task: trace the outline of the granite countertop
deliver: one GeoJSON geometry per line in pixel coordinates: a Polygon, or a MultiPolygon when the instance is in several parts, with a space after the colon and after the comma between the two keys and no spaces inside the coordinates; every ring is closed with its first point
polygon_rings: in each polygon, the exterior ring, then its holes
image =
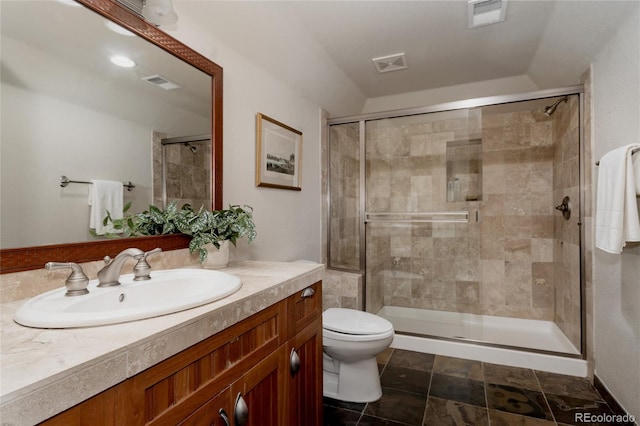
{"type": "Polygon", "coordinates": [[[164,316],[114,325],[69,329],[38,329],[21,326],[13,321],[14,312],[25,300],[1,304],[0,340],[1,354],[0,383],[0,420],[3,425],[33,424],[44,420],[168,358],[216,333],[322,279],[325,265],[312,263],[296,263],[257,261],[244,261],[231,264],[223,271],[240,277],[243,285],[240,290],[224,299],[199,307],[164,316]]]}

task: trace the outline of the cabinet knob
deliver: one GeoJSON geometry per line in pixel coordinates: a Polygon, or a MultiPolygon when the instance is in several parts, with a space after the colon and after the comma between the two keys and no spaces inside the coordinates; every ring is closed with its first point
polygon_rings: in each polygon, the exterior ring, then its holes
{"type": "Polygon", "coordinates": [[[219,415],[222,419],[223,420],[225,425],[228,426],[230,426],[230,423],[229,418],[226,412],[223,408],[220,408],[219,411],[219,415]]]}
{"type": "Polygon", "coordinates": [[[295,376],[298,372],[300,368],[300,358],[295,349],[293,348],[292,348],[290,356],[290,370],[291,376],[295,376]]]}
{"type": "Polygon", "coordinates": [[[310,287],[303,289],[301,297],[304,298],[312,297],[315,293],[314,289],[310,287]]]}
{"type": "Polygon", "coordinates": [[[243,426],[247,424],[249,413],[248,407],[245,401],[240,392],[239,392],[236,398],[234,409],[234,417],[236,426],[243,426]]]}

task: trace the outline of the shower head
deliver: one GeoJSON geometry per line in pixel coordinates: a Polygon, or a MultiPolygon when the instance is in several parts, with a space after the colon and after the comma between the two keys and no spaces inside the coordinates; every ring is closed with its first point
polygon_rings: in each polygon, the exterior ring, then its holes
{"type": "Polygon", "coordinates": [[[190,144],[191,143],[186,142],[184,145],[184,146],[189,148],[192,153],[195,154],[197,151],[197,147],[190,144]]]}
{"type": "Polygon", "coordinates": [[[567,102],[568,98],[569,97],[565,95],[554,103],[553,105],[545,107],[544,113],[546,116],[550,116],[554,113],[558,106],[562,101],[567,102]]]}

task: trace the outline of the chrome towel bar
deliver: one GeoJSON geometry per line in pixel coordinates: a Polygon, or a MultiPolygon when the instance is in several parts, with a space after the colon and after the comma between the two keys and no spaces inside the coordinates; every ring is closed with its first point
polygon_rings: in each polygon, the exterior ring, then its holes
{"type": "Polygon", "coordinates": [[[416,223],[430,223],[434,222],[453,223],[469,223],[469,211],[450,211],[448,212],[413,212],[393,213],[365,213],[365,223],[373,222],[416,223]]]}
{"type": "MultiPolygon", "coordinates": [[[[70,180],[67,176],[64,175],[60,176],[60,187],[65,187],[70,183],[88,184],[92,184],[92,182],[88,181],[86,181],[70,180]]],[[[123,185],[129,191],[133,191],[131,190],[135,189],[135,185],[130,181],[126,182],[124,182],[123,185]]]]}
{"type": "MultiPolygon", "coordinates": [[[[636,149],[638,148],[634,149],[631,152],[632,156],[633,155],[637,153],[640,152],[640,149],[636,149]]],[[[601,165],[600,164],[600,161],[596,161],[595,164],[597,166],[601,165]]]]}

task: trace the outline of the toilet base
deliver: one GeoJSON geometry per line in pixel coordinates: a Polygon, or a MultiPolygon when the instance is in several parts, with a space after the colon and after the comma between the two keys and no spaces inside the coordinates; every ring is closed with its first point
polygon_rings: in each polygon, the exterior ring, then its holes
{"type": "Polygon", "coordinates": [[[363,360],[351,363],[340,362],[339,369],[339,373],[332,372],[325,369],[323,372],[323,396],[343,401],[363,403],[372,402],[381,398],[382,392],[376,358],[370,358],[363,360]]]}

